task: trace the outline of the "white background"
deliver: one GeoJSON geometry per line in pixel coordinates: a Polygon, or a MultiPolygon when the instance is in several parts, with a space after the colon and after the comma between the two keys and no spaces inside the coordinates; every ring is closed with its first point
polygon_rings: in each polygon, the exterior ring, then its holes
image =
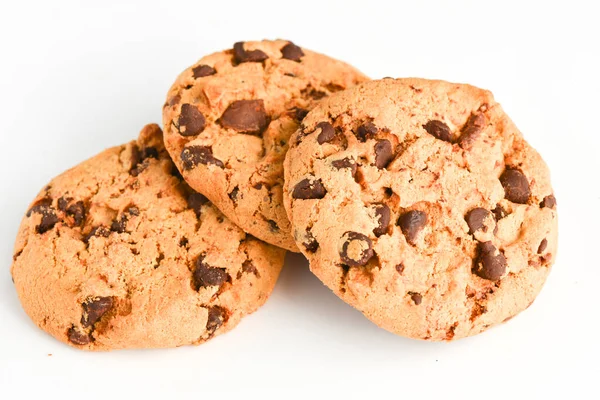
{"type": "Polygon", "coordinates": [[[377,2],[282,0],[276,2],[204,0],[165,3],[88,1],[1,1],[0,14],[0,399],[21,399],[33,394],[42,398],[178,398],[185,394],[197,398],[299,398],[382,397],[414,399],[441,398],[598,398],[598,284],[600,276],[600,135],[599,108],[600,78],[599,25],[593,1],[528,1],[377,2]],[[238,328],[202,346],[171,350],[133,351],[93,354],[71,349],[38,330],[21,309],[9,275],[13,242],[21,217],[35,194],[55,175],[104,149],[133,139],[146,122],[159,122],[166,91],[178,73],[203,55],[230,47],[236,41],[280,37],[349,62],[374,78],[416,76],[471,83],[489,89],[549,164],[559,205],[560,233],[559,256],[546,286],[532,307],[510,322],[481,335],[451,343],[428,343],[398,337],[374,326],[359,313],[343,303],[311,275],[301,257],[290,257],[272,299],[257,313],[245,319],[238,328]]]}

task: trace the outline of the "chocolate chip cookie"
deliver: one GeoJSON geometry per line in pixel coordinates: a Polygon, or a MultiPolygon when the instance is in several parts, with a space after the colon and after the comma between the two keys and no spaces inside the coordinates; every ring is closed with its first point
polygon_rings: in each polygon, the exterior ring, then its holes
{"type": "Polygon", "coordinates": [[[515,315],[529,306],[543,286],[555,258],[557,246],[557,211],[548,169],[540,156],[523,138],[520,132],[488,91],[467,85],[420,79],[386,79],[365,83],[324,100],[303,120],[301,129],[292,136],[285,164],[284,200],[297,245],[310,260],[311,270],[342,299],[358,309],[379,326],[400,335],[427,340],[450,340],[476,334],[515,315]]]}
{"type": "Polygon", "coordinates": [[[193,188],[206,196],[230,219],[247,232],[269,243],[294,251],[298,250],[290,234],[290,227],[282,201],[283,173],[283,161],[289,145],[289,138],[309,110],[324,97],[366,80],[365,76],[349,65],[303,48],[285,40],[240,43],[234,44],[233,49],[206,56],[182,73],[169,91],[163,112],[166,146],[184,178],[193,188]]]}
{"type": "Polygon", "coordinates": [[[137,141],[107,150],[54,179],[37,197],[26,214],[16,240],[12,275],[19,297],[26,312],[38,326],[60,340],[81,349],[90,350],[173,347],[201,343],[234,327],[243,316],[254,311],[266,301],[273,288],[283,264],[284,250],[266,244],[246,234],[218,211],[205,197],[189,188],[183,181],[164,147],[162,133],[158,125],[147,125],[141,132],[137,141]]]}

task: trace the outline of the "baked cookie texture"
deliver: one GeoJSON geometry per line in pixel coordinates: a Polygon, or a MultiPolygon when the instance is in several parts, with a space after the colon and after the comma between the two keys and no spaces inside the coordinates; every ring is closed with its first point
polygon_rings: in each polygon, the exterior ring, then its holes
{"type": "Polygon", "coordinates": [[[242,317],[254,311],[266,301],[274,286],[282,266],[285,251],[264,243],[246,234],[225,217],[203,196],[190,189],[182,180],[164,148],[162,133],[158,125],[146,125],[135,142],[107,150],[57,177],[38,195],[24,218],[16,240],[12,275],[21,302],[26,312],[39,327],[65,343],[86,350],[109,350],[131,348],[159,348],[201,343],[234,327],[242,317]]]}
{"type": "Polygon", "coordinates": [[[311,270],[342,299],[361,311],[376,324],[392,332],[413,338],[429,340],[450,340],[476,334],[512,317],[529,306],[543,286],[555,258],[557,246],[557,212],[548,169],[539,154],[527,144],[520,132],[488,91],[467,85],[421,79],[386,79],[365,83],[324,100],[310,112],[292,138],[285,162],[284,200],[297,245],[309,259],[311,270]]]}
{"type": "Polygon", "coordinates": [[[212,54],[201,59],[179,76],[169,91],[163,113],[166,146],[184,178],[190,186],[210,199],[224,214],[245,231],[267,242],[292,251],[299,252],[290,233],[290,225],[282,202],[283,174],[283,163],[291,134],[297,129],[301,120],[322,98],[366,80],[365,76],[349,65],[303,48],[285,40],[236,43],[233,49],[212,54]]]}

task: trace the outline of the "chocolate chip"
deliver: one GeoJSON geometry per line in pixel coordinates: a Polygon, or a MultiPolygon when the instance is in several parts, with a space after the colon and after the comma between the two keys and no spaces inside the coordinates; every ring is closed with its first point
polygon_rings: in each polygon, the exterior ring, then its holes
{"type": "Polygon", "coordinates": [[[59,198],[57,203],[58,207],[59,210],[65,212],[68,206],[68,205],[73,199],[69,197],[70,198],[65,198],[64,196],[59,198]]]}
{"type": "Polygon", "coordinates": [[[220,119],[220,123],[224,128],[231,129],[241,133],[253,134],[260,135],[266,129],[270,122],[265,109],[263,100],[240,100],[232,102],[222,115],[220,119]]]}
{"type": "Polygon", "coordinates": [[[187,200],[188,208],[192,209],[195,213],[198,218],[200,218],[202,205],[203,205],[209,202],[209,201],[204,195],[195,192],[190,194],[187,198],[187,200]]]}
{"type": "Polygon", "coordinates": [[[308,97],[314,100],[320,100],[327,96],[327,93],[324,92],[316,89],[311,86],[307,87],[301,91],[301,95],[304,97],[308,97]]]}
{"type": "Polygon", "coordinates": [[[305,118],[309,111],[305,109],[294,107],[288,112],[288,116],[289,115],[297,121],[300,122],[305,118]]]}
{"type": "Polygon", "coordinates": [[[66,211],[67,215],[73,217],[74,221],[77,226],[81,226],[85,220],[85,216],[86,212],[84,203],[82,201],[78,201],[67,208],[66,211]]]}
{"type": "Polygon", "coordinates": [[[192,67],[193,77],[196,79],[216,74],[216,70],[213,68],[207,65],[199,65],[193,68],[192,67]]]}
{"type": "Polygon", "coordinates": [[[85,301],[82,305],[84,313],[81,320],[82,326],[87,328],[93,325],[101,319],[103,315],[107,313],[113,306],[113,297],[94,297],[96,298],[91,298],[85,301]]]}
{"type": "Polygon", "coordinates": [[[253,261],[247,260],[243,263],[242,267],[242,271],[245,273],[250,273],[254,274],[257,278],[260,278],[261,277],[259,272],[252,262],[253,261]]]}
{"type": "Polygon", "coordinates": [[[399,217],[398,224],[406,238],[409,243],[414,245],[418,234],[427,223],[427,215],[425,212],[417,210],[414,210],[406,212],[399,217]]]}
{"type": "Polygon", "coordinates": [[[478,138],[486,124],[486,120],[485,116],[482,112],[478,112],[470,115],[467,121],[461,130],[461,135],[459,139],[460,146],[469,145],[474,142],[478,138]]]}
{"type": "Polygon", "coordinates": [[[531,194],[529,183],[525,175],[519,170],[511,168],[506,168],[499,179],[505,191],[505,198],[513,203],[526,204],[531,194]]]}
{"type": "Polygon", "coordinates": [[[224,268],[220,268],[212,267],[203,262],[204,257],[200,256],[197,260],[195,269],[193,273],[193,286],[194,290],[199,291],[200,288],[215,286],[221,287],[228,279],[228,274],[224,268]]]}
{"type": "Polygon", "coordinates": [[[39,224],[34,228],[38,234],[42,234],[54,228],[54,227],[59,220],[57,215],[56,215],[54,207],[52,207],[52,199],[48,198],[44,198],[35,203],[28,211],[26,215],[30,217],[32,213],[40,214],[42,218],[39,224]]]}
{"type": "Polygon", "coordinates": [[[189,146],[184,148],[181,154],[182,164],[184,170],[190,170],[194,168],[199,164],[210,165],[212,164],[218,166],[216,167],[224,168],[224,165],[222,161],[214,157],[213,154],[212,147],[206,146],[189,146]]]}
{"type": "Polygon", "coordinates": [[[235,186],[233,190],[228,194],[228,196],[235,204],[237,201],[237,200],[239,192],[239,187],[237,186],[235,186]]]}
{"type": "Polygon", "coordinates": [[[507,261],[503,253],[498,250],[490,241],[486,242],[480,243],[478,248],[479,254],[473,270],[473,273],[484,279],[494,281],[500,279],[505,272],[507,265],[507,261]]]}
{"type": "Polygon", "coordinates": [[[77,345],[81,346],[89,344],[91,342],[91,338],[88,334],[79,332],[74,326],[69,329],[67,334],[68,338],[69,341],[74,344],[77,345]]]}
{"type": "Polygon", "coordinates": [[[395,268],[398,273],[402,275],[405,267],[404,266],[401,262],[400,264],[396,265],[396,267],[395,268]]]}
{"type": "Polygon", "coordinates": [[[119,233],[124,233],[126,230],[126,228],[128,220],[127,216],[123,213],[119,219],[114,219],[111,225],[111,231],[119,233]]]}
{"type": "Polygon", "coordinates": [[[197,107],[191,104],[186,103],[181,106],[181,110],[176,127],[177,127],[179,134],[184,137],[195,136],[201,133],[205,128],[206,124],[206,120],[204,116],[197,107]]]}
{"type": "Polygon", "coordinates": [[[177,94],[169,99],[167,104],[169,105],[167,106],[173,106],[177,104],[178,104],[181,99],[181,95],[179,94],[177,94]]]}
{"type": "Polygon", "coordinates": [[[103,226],[100,226],[93,228],[90,232],[85,238],[85,242],[89,242],[89,240],[93,237],[105,237],[105,238],[109,236],[111,232],[107,227],[103,226]]]}
{"type": "Polygon", "coordinates": [[[452,142],[452,134],[449,127],[443,122],[438,120],[431,120],[422,126],[427,132],[436,138],[448,142],[452,142]]]}
{"type": "Polygon", "coordinates": [[[306,239],[302,244],[308,253],[315,253],[319,247],[319,244],[316,239],[313,235],[310,229],[306,231],[306,236],[305,234],[306,239]]]}
{"type": "Polygon", "coordinates": [[[374,137],[374,135],[378,132],[378,128],[372,123],[370,122],[366,122],[358,127],[356,133],[355,131],[355,136],[357,137],[359,141],[364,142],[365,142],[369,139],[374,137]]]}
{"type": "Polygon", "coordinates": [[[497,222],[498,221],[502,219],[508,215],[508,212],[499,204],[497,204],[495,208],[492,211],[497,222]]]}
{"type": "Polygon", "coordinates": [[[125,210],[129,215],[134,216],[138,216],[140,215],[140,211],[138,207],[134,206],[130,206],[125,210]]]}
{"type": "Polygon", "coordinates": [[[317,124],[316,128],[321,130],[317,138],[317,143],[322,144],[331,141],[335,136],[335,130],[333,126],[328,122],[321,122],[317,124]]]}
{"type": "Polygon", "coordinates": [[[182,237],[179,242],[179,246],[182,247],[187,248],[189,243],[189,241],[186,237],[182,237]]]}
{"type": "Polygon", "coordinates": [[[380,169],[387,167],[392,160],[393,160],[394,156],[392,148],[392,144],[387,140],[378,140],[374,147],[375,153],[375,165],[380,169]]]}
{"type": "Polygon", "coordinates": [[[239,64],[247,62],[260,62],[264,61],[268,58],[267,54],[260,50],[256,49],[257,50],[246,51],[244,48],[244,42],[238,42],[233,45],[234,59],[235,63],[239,64]]]}
{"type": "Polygon", "coordinates": [[[541,254],[546,250],[548,242],[547,243],[547,239],[543,239],[540,244],[537,251],[538,254],[541,254]]]}
{"type": "Polygon", "coordinates": [[[351,173],[353,177],[356,173],[357,169],[357,163],[352,159],[347,157],[340,160],[336,160],[332,161],[332,166],[337,169],[342,169],[347,168],[351,169],[351,173]]]}
{"type": "Polygon", "coordinates": [[[556,199],[554,195],[550,195],[545,197],[544,198],[540,204],[540,207],[543,208],[549,208],[553,209],[556,205],[556,199]]]}
{"type": "Polygon", "coordinates": [[[267,222],[269,225],[270,230],[275,233],[279,232],[280,230],[280,229],[277,223],[273,220],[267,220],[267,222]]]}
{"type": "Polygon", "coordinates": [[[363,266],[374,256],[374,252],[372,248],[372,242],[366,235],[356,232],[347,232],[343,235],[345,236],[345,241],[340,252],[341,259],[343,263],[350,267],[363,266]]]}
{"type": "Polygon", "coordinates": [[[391,213],[390,209],[387,205],[383,204],[375,204],[375,212],[376,218],[378,222],[378,226],[373,230],[374,236],[379,237],[387,233],[389,224],[391,217],[391,213]]]}
{"type": "Polygon", "coordinates": [[[141,149],[135,144],[132,146],[131,161],[131,166],[129,172],[132,176],[137,176],[147,168],[148,164],[144,162],[146,159],[151,158],[158,159],[159,155],[156,148],[152,147],[141,149]]]}
{"type": "Polygon", "coordinates": [[[284,46],[281,50],[282,56],[282,58],[287,59],[298,62],[300,62],[302,57],[304,56],[302,49],[291,42],[290,42],[284,46]]]}
{"type": "Polygon", "coordinates": [[[477,230],[482,229],[483,232],[487,232],[487,227],[484,223],[487,217],[491,216],[491,212],[483,208],[475,208],[466,213],[465,219],[470,229],[469,232],[471,234],[475,233],[477,230]]]}
{"type": "Polygon", "coordinates": [[[226,321],[227,313],[225,309],[219,306],[213,306],[208,309],[208,317],[206,326],[206,330],[211,334],[213,333],[226,321]]]}
{"type": "Polygon", "coordinates": [[[292,198],[297,199],[320,199],[324,198],[327,192],[320,179],[316,180],[307,178],[297,183],[292,192],[292,198]]]}
{"type": "Polygon", "coordinates": [[[422,301],[422,295],[416,292],[408,292],[408,293],[410,296],[415,305],[420,305],[422,301]]]}

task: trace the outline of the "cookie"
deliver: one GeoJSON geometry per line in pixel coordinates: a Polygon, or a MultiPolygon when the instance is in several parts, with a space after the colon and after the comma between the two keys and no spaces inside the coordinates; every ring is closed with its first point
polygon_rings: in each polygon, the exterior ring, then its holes
{"type": "Polygon", "coordinates": [[[285,203],[298,246],[309,259],[311,270],[342,299],[358,309],[377,325],[397,334],[424,340],[450,340],[476,334],[512,317],[529,306],[543,286],[555,258],[557,246],[557,212],[548,170],[542,158],[530,147],[490,92],[468,85],[420,79],[385,79],[362,84],[325,100],[308,114],[298,132],[293,135],[285,163],[285,203]]]}
{"type": "Polygon", "coordinates": [[[169,91],[163,113],[166,146],[184,178],[190,186],[210,199],[224,214],[245,231],[267,242],[292,251],[298,251],[290,233],[290,227],[282,201],[283,175],[283,161],[289,145],[289,138],[308,111],[324,97],[366,80],[365,76],[349,65],[282,40],[238,43],[231,49],[204,57],[180,75],[169,91]]]}
{"type": "Polygon", "coordinates": [[[84,350],[109,350],[131,348],[162,348],[201,343],[234,327],[242,317],[254,311],[266,301],[273,288],[283,264],[284,250],[266,244],[246,234],[225,217],[203,196],[190,189],[182,180],[164,148],[161,129],[156,125],[147,125],[141,132],[137,141],[107,150],[57,177],[37,196],[24,218],[16,240],[12,275],[20,300],[26,312],[39,327],[61,341],[84,350]]]}

